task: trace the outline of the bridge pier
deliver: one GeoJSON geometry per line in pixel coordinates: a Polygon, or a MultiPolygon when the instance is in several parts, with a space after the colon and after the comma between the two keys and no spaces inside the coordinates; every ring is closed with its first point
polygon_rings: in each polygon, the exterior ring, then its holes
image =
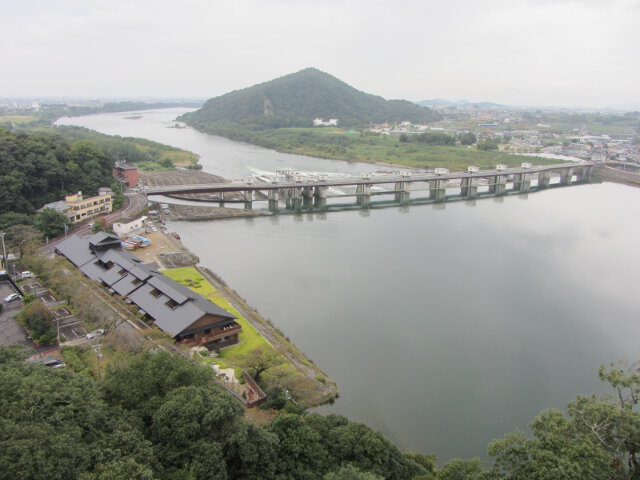
{"type": "Polygon", "coordinates": [[[253,192],[250,190],[245,190],[243,193],[243,198],[245,201],[246,202],[251,202],[253,198],[253,192]]]}
{"type": "Polygon", "coordinates": [[[506,190],[506,176],[502,175],[498,175],[489,177],[489,193],[497,195],[503,195],[506,190]]]}
{"type": "Polygon", "coordinates": [[[270,202],[273,201],[277,202],[280,198],[280,193],[278,189],[271,189],[269,190],[268,191],[268,199],[270,202]]]}
{"type": "Polygon", "coordinates": [[[313,189],[313,187],[306,186],[302,188],[302,196],[306,198],[313,198],[314,194],[313,189]]]}
{"type": "Polygon", "coordinates": [[[326,186],[316,186],[314,189],[314,196],[320,198],[326,199],[328,194],[328,187],[326,186]]]}
{"type": "Polygon", "coordinates": [[[270,199],[268,201],[268,210],[273,213],[277,213],[279,210],[279,204],[278,200],[274,200],[270,199]]]}
{"type": "Polygon", "coordinates": [[[370,196],[371,194],[371,184],[358,184],[356,188],[356,193],[357,195],[370,196]]]}
{"type": "Polygon", "coordinates": [[[549,171],[540,171],[538,174],[538,187],[545,188],[549,186],[550,182],[551,172],[549,171]]]}
{"type": "Polygon", "coordinates": [[[590,176],[591,169],[592,167],[587,166],[585,167],[579,167],[575,169],[576,179],[578,181],[582,181],[589,180],[590,176]]]}
{"type": "Polygon", "coordinates": [[[321,210],[326,209],[327,203],[327,198],[326,197],[316,196],[314,198],[314,208],[319,209],[321,210]]]}
{"type": "Polygon", "coordinates": [[[436,201],[443,201],[446,197],[446,189],[444,188],[444,184],[442,180],[435,179],[430,181],[429,184],[430,191],[429,192],[429,197],[436,201]]]}
{"type": "Polygon", "coordinates": [[[531,182],[525,173],[520,173],[514,175],[513,189],[520,192],[529,192],[530,190],[531,182]]]}
{"type": "Polygon", "coordinates": [[[291,197],[286,200],[286,208],[295,212],[300,212],[302,208],[303,199],[300,197],[291,197]]]}
{"type": "Polygon", "coordinates": [[[308,209],[312,208],[313,204],[313,196],[308,197],[303,194],[302,201],[303,207],[307,209],[308,209]]]}
{"type": "Polygon", "coordinates": [[[571,167],[567,168],[563,168],[561,171],[561,183],[565,185],[571,183],[573,174],[573,169],[574,168],[571,167]]]}
{"type": "Polygon", "coordinates": [[[395,201],[402,204],[408,203],[410,200],[410,193],[408,192],[401,191],[395,193],[395,201]]]}
{"type": "Polygon", "coordinates": [[[468,198],[477,198],[478,186],[474,184],[472,178],[467,177],[461,179],[461,196],[468,198]]]}

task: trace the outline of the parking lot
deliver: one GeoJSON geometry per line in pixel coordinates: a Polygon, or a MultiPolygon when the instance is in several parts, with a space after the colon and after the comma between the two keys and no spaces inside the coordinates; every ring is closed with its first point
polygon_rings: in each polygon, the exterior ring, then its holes
{"type": "MultiPolygon", "coordinates": [[[[31,346],[32,344],[28,337],[26,332],[22,326],[15,320],[15,317],[22,307],[22,300],[15,300],[9,303],[3,303],[3,308],[0,314],[0,344],[5,346],[15,344],[22,344],[31,346]]],[[[16,292],[12,285],[8,282],[0,282],[0,301],[9,295],[16,292]]]]}

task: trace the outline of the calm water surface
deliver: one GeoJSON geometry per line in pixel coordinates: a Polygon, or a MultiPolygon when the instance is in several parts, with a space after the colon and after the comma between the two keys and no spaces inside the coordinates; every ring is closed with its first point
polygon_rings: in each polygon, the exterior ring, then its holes
{"type": "MultiPolygon", "coordinates": [[[[442,460],[455,456],[485,456],[487,442],[517,428],[524,429],[533,417],[547,407],[561,408],[577,394],[605,391],[596,374],[599,364],[619,359],[638,360],[640,298],[637,279],[640,263],[638,251],[640,190],[608,183],[564,188],[523,196],[479,200],[474,207],[451,202],[442,210],[429,205],[373,210],[366,214],[357,211],[293,215],[212,222],[174,223],[169,228],[179,231],[186,246],[275,324],[338,382],[341,396],[334,406],[323,408],[369,424],[408,450],[437,453],[442,460]]],[[[373,170],[372,166],[286,155],[184,129],[166,129],[176,109],[145,113],[141,120],[124,120],[128,114],[110,114],[64,120],[108,133],[141,136],[188,149],[202,155],[205,170],[232,178],[278,168],[351,172],[373,170]]]]}

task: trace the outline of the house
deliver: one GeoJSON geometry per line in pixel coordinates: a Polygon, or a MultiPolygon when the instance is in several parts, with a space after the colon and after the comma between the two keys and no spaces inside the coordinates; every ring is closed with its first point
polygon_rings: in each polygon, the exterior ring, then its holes
{"type": "Polygon", "coordinates": [[[50,208],[66,215],[72,223],[78,223],[83,221],[88,218],[109,213],[112,211],[112,191],[106,187],[101,187],[98,192],[97,196],[85,198],[81,191],[70,195],[65,196],[64,200],[46,204],[37,211],[42,212],[45,208],[50,208]]]}
{"type": "Polygon", "coordinates": [[[146,264],[126,250],[122,249],[120,239],[114,235],[100,232],[87,238],[75,235],[68,238],[56,247],[57,253],[63,255],[89,278],[102,283],[113,293],[121,296],[128,302],[135,304],[156,326],[170,335],[176,340],[191,346],[203,346],[214,349],[238,343],[238,336],[242,329],[235,320],[235,316],[184,286],[161,274],[156,264],[146,264]]]}
{"type": "Polygon", "coordinates": [[[144,216],[126,223],[117,222],[112,224],[112,228],[115,234],[122,238],[126,238],[132,234],[139,233],[143,232],[145,227],[144,221],[148,218],[144,216]]]}
{"type": "Polygon", "coordinates": [[[114,178],[125,183],[130,187],[135,187],[138,183],[138,168],[135,166],[126,164],[125,162],[116,162],[113,169],[112,174],[114,178]]]}

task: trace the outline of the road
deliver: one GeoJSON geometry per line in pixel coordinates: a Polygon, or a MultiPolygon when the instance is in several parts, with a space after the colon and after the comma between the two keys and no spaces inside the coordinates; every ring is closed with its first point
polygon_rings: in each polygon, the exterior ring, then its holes
{"type": "MultiPolygon", "coordinates": [[[[146,205],[147,201],[145,196],[142,194],[129,189],[123,193],[127,200],[125,207],[104,217],[110,224],[117,220],[122,218],[126,218],[146,205]]],[[[52,240],[41,248],[44,255],[49,256],[52,254],[57,244],[64,240],[66,236],[62,236],[52,240]]],[[[84,224],[68,233],[80,235],[84,235],[90,232],[89,222],[84,224]]]]}

